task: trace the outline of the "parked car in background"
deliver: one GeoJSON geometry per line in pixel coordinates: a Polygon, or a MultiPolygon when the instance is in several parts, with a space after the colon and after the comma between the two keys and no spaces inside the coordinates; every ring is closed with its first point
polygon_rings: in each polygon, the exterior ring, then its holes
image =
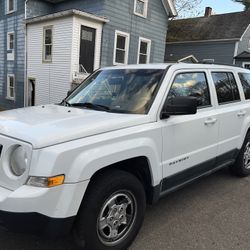
{"type": "Polygon", "coordinates": [[[161,197],[187,184],[196,179],[225,167],[229,166],[234,174],[244,177],[250,175],[250,73],[247,69],[225,66],[198,64],[157,64],[122,66],[101,69],[95,72],[65,99],[60,104],[32,107],[2,112],[0,118],[0,142],[1,146],[0,175],[0,224],[11,231],[44,234],[63,235],[73,230],[76,242],[80,247],[88,249],[113,249],[118,250],[127,249],[135,238],[143,222],[146,204],[156,203],[161,197]]]}

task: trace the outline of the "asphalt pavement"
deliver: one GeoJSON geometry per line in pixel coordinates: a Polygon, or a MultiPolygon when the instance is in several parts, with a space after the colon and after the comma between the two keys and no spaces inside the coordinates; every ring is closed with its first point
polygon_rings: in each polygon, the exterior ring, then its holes
{"type": "MultiPolygon", "coordinates": [[[[162,199],[158,204],[148,207],[146,213],[145,221],[141,231],[134,243],[129,250],[197,250],[207,249],[210,250],[250,250],[250,177],[241,179],[230,175],[227,169],[208,176],[162,199]]],[[[0,231],[0,250],[74,250],[70,238],[54,240],[46,240],[27,235],[18,235],[8,232],[0,231]]]]}

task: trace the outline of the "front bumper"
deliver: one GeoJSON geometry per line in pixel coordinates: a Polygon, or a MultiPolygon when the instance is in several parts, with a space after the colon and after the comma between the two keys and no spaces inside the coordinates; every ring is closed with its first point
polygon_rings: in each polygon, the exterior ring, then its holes
{"type": "Polygon", "coordinates": [[[42,236],[56,237],[60,237],[66,235],[71,231],[74,221],[75,217],[63,218],[54,218],[48,217],[44,215],[36,213],[16,213],[10,212],[0,211],[0,227],[4,228],[5,230],[17,233],[25,233],[42,236]]]}
{"type": "Polygon", "coordinates": [[[66,184],[52,188],[41,188],[24,185],[14,191],[13,191],[0,187],[0,226],[1,226],[11,231],[38,234],[58,236],[63,235],[69,232],[72,226],[74,219],[77,214],[84,194],[88,185],[88,181],[72,184],[66,184]]]}

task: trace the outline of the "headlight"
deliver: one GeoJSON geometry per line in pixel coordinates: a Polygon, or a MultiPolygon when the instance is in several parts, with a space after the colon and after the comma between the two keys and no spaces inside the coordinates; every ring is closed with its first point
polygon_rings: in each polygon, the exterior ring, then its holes
{"type": "Polygon", "coordinates": [[[26,170],[28,166],[28,157],[27,153],[23,147],[21,146],[17,146],[13,151],[10,156],[10,168],[13,174],[17,176],[19,176],[23,175],[26,170]]]}

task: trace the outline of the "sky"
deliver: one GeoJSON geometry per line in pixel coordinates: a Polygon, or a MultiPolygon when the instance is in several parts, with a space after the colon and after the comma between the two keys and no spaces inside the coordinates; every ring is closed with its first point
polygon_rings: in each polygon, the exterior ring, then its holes
{"type": "Polygon", "coordinates": [[[212,7],[215,14],[219,14],[233,12],[241,11],[244,9],[244,5],[237,3],[236,3],[231,0],[203,0],[203,1],[200,8],[202,10],[200,11],[205,10],[205,7],[210,6],[208,7],[212,7]]]}

